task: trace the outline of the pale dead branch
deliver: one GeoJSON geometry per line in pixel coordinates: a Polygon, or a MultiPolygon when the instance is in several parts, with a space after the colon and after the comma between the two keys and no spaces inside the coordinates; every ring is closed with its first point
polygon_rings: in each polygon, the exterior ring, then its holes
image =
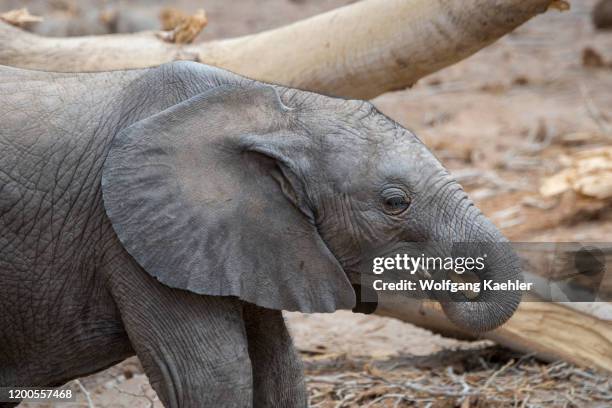
{"type": "MultiPolygon", "coordinates": [[[[538,358],[549,361],[563,360],[580,365],[594,367],[612,372],[612,356],[609,352],[612,348],[612,321],[600,317],[585,311],[580,311],[560,303],[527,301],[522,303],[511,319],[502,326],[490,332],[483,333],[480,338],[489,339],[517,351],[535,354],[538,358]]],[[[435,303],[425,302],[386,292],[379,292],[379,301],[376,314],[396,318],[450,337],[469,339],[475,339],[476,335],[461,330],[448,320],[439,306],[435,303]]],[[[600,303],[610,309],[612,305],[600,303]]]]}
{"type": "Polygon", "coordinates": [[[86,398],[88,408],[95,408],[90,392],[86,389],[79,379],[75,380],[74,381],[86,398]]]}
{"type": "Polygon", "coordinates": [[[101,71],[148,67],[176,60],[193,60],[221,67],[255,79],[347,97],[371,98],[388,91],[409,87],[421,78],[468,57],[548,8],[552,0],[364,0],[287,26],[243,37],[191,45],[171,44],[159,39],[154,32],[66,38],[47,38],[28,33],[5,24],[0,24],[0,64],[25,68],[58,71],[101,71]]]}

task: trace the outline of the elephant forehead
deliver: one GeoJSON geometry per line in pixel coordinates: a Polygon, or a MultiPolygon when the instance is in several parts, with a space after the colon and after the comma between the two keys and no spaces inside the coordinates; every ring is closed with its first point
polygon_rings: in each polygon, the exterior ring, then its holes
{"type": "Polygon", "coordinates": [[[381,153],[381,162],[385,164],[388,170],[394,170],[401,173],[417,170],[422,173],[429,170],[433,171],[437,171],[443,168],[440,162],[430,150],[420,141],[415,137],[411,140],[400,140],[392,144],[381,153]]]}
{"type": "Polygon", "coordinates": [[[369,143],[347,146],[346,151],[342,155],[334,154],[326,162],[328,171],[331,179],[336,180],[342,186],[349,186],[374,184],[383,184],[394,181],[412,185],[416,184],[431,175],[445,170],[442,165],[429,150],[426,146],[417,140],[397,140],[392,143],[369,143]]]}

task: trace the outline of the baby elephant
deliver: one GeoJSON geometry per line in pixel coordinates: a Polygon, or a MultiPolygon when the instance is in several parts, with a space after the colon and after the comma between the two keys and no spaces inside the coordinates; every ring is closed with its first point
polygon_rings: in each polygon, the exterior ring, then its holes
{"type": "MultiPolygon", "coordinates": [[[[505,239],[474,205],[427,148],[415,136],[363,101],[338,99],[246,79],[223,70],[187,61],[149,69],[90,74],[58,74],[0,67],[0,386],[54,386],[106,368],[136,353],[165,407],[305,407],[307,399],[301,365],[288,333],[280,311],[327,312],[355,306],[353,286],[375,248],[387,249],[407,242],[501,242],[505,239]]],[[[442,302],[450,319],[468,330],[488,330],[507,320],[518,305],[520,295],[511,292],[478,302],[442,302]]],[[[487,265],[486,278],[501,282],[517,278],[521,271],[513,256],[504,256],[487,265]]]]}

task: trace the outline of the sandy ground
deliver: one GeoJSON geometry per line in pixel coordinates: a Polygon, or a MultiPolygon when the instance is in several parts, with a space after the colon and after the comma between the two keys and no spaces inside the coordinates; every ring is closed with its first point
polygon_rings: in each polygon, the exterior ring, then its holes
{"type": "MultiPolygon", "coordinates": [[[[564,13],[552,11],[540,16],[471,58],[422,80],[411,89],[387,94],[373,100],[379,109],[419,135],[452,170],[485,213],[511,238],[518,241],[609,241],[612,236],[612,214],[610,202],[580,199],[570,193],[554,198],[543,198],[538,191],[542,178],[561,170],[561,156],[596,146],[611,144],[612,131],[612,32],[594,32],[589,16],[594,0],[572,2],[572,10],[564,13]],[[595,51],[608,66],[601,67],[584,66],[583,54],[587,48],[595,51]],[[588,135],[576,143],[576,135],[588,135]]],[[[342,356],[343,361],[353,361],[357,372],[364,372],[363,360],[384,360],[394,356],[416,355],[425,356],[456,349],[487,349],[488,342],[467,343],[444,338],[421,329],[392,319],[340,312],[330,315],[286,314],[297,346],[307,362],[318,356],[342,356]]],[[[222,0],[208,0],[201,3],[208,11],[210,24],[200,38],[207,39],[240,35],[280,25],[351,2],[347,0],[303,1],[293,0],[241,1],[237,8],[222,0]]],[[[136,359],[131,360],[82,380],[96,407],[135,407],[160,406],[136,359]]],[[[56,16],[67,14],[57,8],[71,2],[66,0],[46,1],[0,1],[1,10],[27,4],[34,13],[46,14],[53,8],[56,16]]],[[[609,406],[612,402],[589,397],[588,391],[586,399],[550,398],[543,406],[609,406]]],[[[341,406],[393,406],[394,400],[376,400],[380,395],[372,394],[360,402],[341,406]]],[[[147,25],[154,21],[159,2],[129,6],[148,16],[147,25]]],[[[473,400],[451,396],[442,400],[449,404],[429,406],[483,406],[473,400]]],[[[189,11],[198,7],[194,1],[181,0],[174,2],[189,11]]],[[[601,387],[602,395],[612,396],[609,379],[601,387]]],[[[313,398],[320,390],[312,379],[310,388],[313,398]]],[[[347,368],[341,364],[335,374],[346,372],[347,368]]],[[[408,400],[399,399],[397,407],[409,404],[408,400]]],[[[319,406],[339,406],[337,401],[319,406]]],[[[101,4],[105,2],[90,1],[86,4],[101,4]]],[[[531,404],[520,398],[519,403],[531,404]]]]}

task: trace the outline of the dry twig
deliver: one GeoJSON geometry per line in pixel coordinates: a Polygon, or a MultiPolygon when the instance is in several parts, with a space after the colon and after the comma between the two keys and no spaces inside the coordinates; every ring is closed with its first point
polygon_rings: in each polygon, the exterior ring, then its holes
{"type": "Polygon", "coordinates": [[[82,383],[78,379],[73,381],[75,382],[81,391],[85,396],[87,401],[87,404],[88,408],[95,408],[90,392],[86,389],[82,383]]]}
{"type": "Polygon", "coordinates": [[[134,397],[138,398],[142,398],[146,399],[149,403],[149,408],[154,408],[155,402],[155,398],[150,397],[146,392],[145,385],[141,385],[141,394],[132,393],[122,389],[118,386],[114,388],[120,393],[134,397]]]}
{"type": "Polygon", "coordinates": [[[458,352],[459,359],[446,360],[447,367],[438,361],[438,356],[420,357],[411,356],[395,357],[390,360],[372,360],[364,364],[362,370],[346,370],[355,365],[346,355],[347,362],[335,373],[329,373],[327,366],[321,365],[322,375],[316,364],[309,363],[310,356],[305,356],[311,406],[344,408],[360,406],[370,407],[431,406],[468,406],[473,407],[506,406],[522,407],[533,406],[564,406],[568,401],[576,406],[605,405],[612,400],[611,376],[574,366],[565,362],[546,364],[540,362],[531,355],[524,355],[517,359],[511,356],[517,356],[497,346],[458,352]],[[394,359],[405,359],[407,364],[393,363],[394,359]],[[427,358],[433,359],[429,365],[424,362],[427,358]]]}

